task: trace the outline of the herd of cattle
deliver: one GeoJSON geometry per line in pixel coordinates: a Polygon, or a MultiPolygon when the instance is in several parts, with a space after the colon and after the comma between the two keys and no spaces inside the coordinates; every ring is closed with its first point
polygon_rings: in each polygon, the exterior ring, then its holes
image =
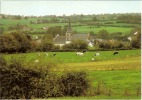
{"type": "MultiPolygon", "coordinates": [[[[81,51],[83,52],[77,52],[76,55],[79,56],[83,56],[85,52],[86,54],[86,51],[81,51]]],[[[96,52],[94,55],[94,58],[93,56],[91,60],[94,61],[95,59],[95,57],[100,56],[100,53],[96,52]]],[[[116,51],[112,53],[114,54],[112,55],[116,55],[120,52],[116,51]]],[[[44,53],[44,56],[48,57],[50,55],[48,53],[44,53]]],[[[54,57],[58,54],[54,53],[53,52],[52,57],[54,57]]],[[[40,60],[35,60],[35,63],[38,63],[39,61],[40,60]]],[[[37,53],[38,58],[41,54],[39,53],[37,53]]]]}

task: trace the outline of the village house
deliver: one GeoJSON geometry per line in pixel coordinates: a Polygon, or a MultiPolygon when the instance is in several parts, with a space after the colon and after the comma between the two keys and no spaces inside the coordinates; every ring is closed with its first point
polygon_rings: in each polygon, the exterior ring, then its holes
{"type": "Polygon", "coordinates": [[[70,20],[69,23],[66,33],[66,35],[64,36],[60,36],[58,33],[53,40],[54,45],[59,46],[61,49],[63,45],[64,46],[66,44],[68,44],[72,42],[72,41],[79,40],[85,41],[88,45],[89,46],[93,47],[94,38],[92,36],[91,37],[89,33],[87,34],[82,34],[78,33],[74,34],[72,31],[71,26],[70,20]]]}

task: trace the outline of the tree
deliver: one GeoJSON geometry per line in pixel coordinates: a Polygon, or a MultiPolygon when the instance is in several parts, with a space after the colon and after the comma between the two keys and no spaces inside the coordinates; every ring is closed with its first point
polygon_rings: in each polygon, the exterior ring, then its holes
{"type": "Polygon", "coordinates": [[[7,34],[3,34],[5,35],[1,35],[0,38],[0,45],[1,47],[0,52],[7,52],[12,53],[18,51],[18,47],[21,45],[19,43],[14,36],[7,34]]]}
{"type": "Polygon", "coordinates": [[[47,33],[52,35],[54,38],[57,34],[62,35],[62,27],[60,26],[56,26],[54,27],[50,27],[47,31],[47,33]]]}
{"type": "Polygon", "coordinates": [[[19,20],[21,20],[21,16],[19,14],[18,16],[14,16],[13,15],[14,19],[19,20]]]}
{"type": "Polygon", "coordinates": [[[138,31],[137,34],[132,37],[131,46],[134,48],[141,48],[141,31],[138,31]]]}
{"type": "Polygon", "coordinates": [[[17,41],[18,41],[20,45],[18,45],[18,52],[26,52],[29,48],[30,50],[31,45],[30,41],[27,37],[26,35],[15,32],[11,33],[11,35],[13,35],[17,41]]]}
{"type": "Polygon", "coordinates": [[[93,22],[97,21],[97,17],[93,17],[92,20],[93,22]]]}
{"type": "Polygon", "coordinates": [[[101,29],[97,35],[97,38],[105,39],[109,39],[110,37],[110,36],[108,32],[108,31],[103,29],[102,31],[101,29]]]}
{"type": "Polygon", "coordinates": [[[82,49],[87,49],[87,43],[85,41],[81,40],[75,40],[71,42],[71,46],[72,44],[71,48],[75,49],[84,50],[82,49]]]}
{"type": "Polygon", "coordinates": [[[52,50],[54,46],[53,42],[53,38],[51,34],[47,34],[49,35],[44,35],[42,39],[42,41],[39,47],[40,47],[41,51],[47,51],[52,50]]]}

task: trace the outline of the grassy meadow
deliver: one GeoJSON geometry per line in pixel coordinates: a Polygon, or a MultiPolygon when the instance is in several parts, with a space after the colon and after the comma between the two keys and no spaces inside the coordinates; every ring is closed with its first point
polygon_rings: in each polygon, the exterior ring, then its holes
{"type": "MultiPolygon", "coordinates": [[[[81,33],[87,33],[91,31],[95,32],[93,33],[95,34],[99,32],[100,30],[104,29],[108,31],[109,33],[118,32],[123,32],[121,33],[126,34],[130,32],[133,28],[134,27],[128,27],[130,26],[135,26],[135,23],[134,25],[132,24],[118,23],[112,24],[113,25],[116,27],[110,26],[112,25],[111,24],[107,24],[104,26],[99,26],[101,27],[92,26],[91,24],[91,29],[89,25],[85,25],[85,27],[82,23],[78,22],[75,22],[77,23],[71,23],[72,27],[73,30],[78,32],[81,33]]],[[[66,26],[69,24],[67,23],[63,23],[57,22],[59,23],[54,23],[38,24],[30,24],[30,21],[32,21],[36,22],[37,20],[37,18],[30,18],[26,19],[22,18],[21,20],[7,19],[1,19],[0,23],[2,26],[3,27],[4,27],[5,32],[11,32],[8,29],[9,26],[12,26],[18,24],[26,25],[31,28],[33,28],[35,32],[42,32],[43,30],[43,32],[46,30],[40,29],[46,26],[50,27],[55,26],[66,26]]]]}
{"type": "Polygon", "coordinates": [[[115,60],[125,58],[135,57],[139,57],[141,53],[140,50],[120,50],[118,55],[113,55],[114,51],[96,51],[83,53],[85,54],[82,56],[78,56],[77,57],[76,52],[40,52],[40,56],[37,56],[37,54],[38,52],[29,53],[13,54],[4,54],[4,55],[6,59],[10,59],[12,57],[19,57],[23,56],[27,61],[31,60],[42,59],[40,60],[44,59],[46,60],[53,59],[57,61],[57,62],[70,63],[79,63],[88,62],[92,62],[92,59],[93,57],[95,60],[93,62],[99,62],[109,60],[115,60]],[[100,56],[94,57],[96,56],[94,56],[96,52],[100,53],[100,56]],[[43,55],[45,54],[43,53],[48,53],[48,57],[43,55]],[[54,58],[53,55],[55,53],[57,54],[54,58]]]}
{"type": "Polygon", "coordinates": [[[132,28],[124,27],[114,27],[106,26],[108,27],[102,26],[98,28],[96,27],[95,26],[90,28],[90,26],[78,26],[76,27],[72,27],[72,29],[77,31],[78,32],[86,33],[87,32],[93,31],[94,33],[98,33],[99,31],[105,29],[103,30],[107,30],[109,33],[118,32],[122,32],[123,34],[128,33],[132,30],[132,28]]]}
{"type": "MultiPolygon", "coordinates": [[[[141,85],[141,70],[140,72],[141,66],[141,62],[140,57],[141,53],[140,50],[120,50],[118,55],[113,55],[113,51],[101,51],[87,52],[82,56],[78,56],[77,57],[76,52],[47,52],[45,53],[48,53],[48,57],[43,55],[45,52],[40,52],[40,54],[40,56],[36,56],[38,52],[31,53],[13,54],[3,54],[3,55],[6,59],[8,61],[13,58],[18,58],[16,59],[23,58],[25,62],[26,63],[31,62],[34,64],[37,59],[42,63],[49,61],[52,61],[60,66],[58,66],[51,68],[51,72],[58,74],[73,71],[85,71],[87,74],[88,78],[91,82],[90,84],[93,86],[94,90],[98,90],[98,84],[100,85],[99,89],[101,89],[102,93],[101,95],[93,95],[89,97],[68,97],[56,98],[59,99],[71,99],[75,100],[82,99],[109,99],[117,99],[115,98],[122,99],[140,99],[140,96],[137,96],[139,90],[141,85]],[[95,57],[94,55],[96,52],[100,52],[100,56],[95,57]],[[91,61],[92,57],[94,57],[96,61],[91,61]],[[106,91],[109,91],[109,97],[106,93],[106,91]],[[57,54],[54,58],[53,55],[55,53],[57,54]]],[[[54,98],[49,98],[52,99],[56,99],[54,98]]]]}

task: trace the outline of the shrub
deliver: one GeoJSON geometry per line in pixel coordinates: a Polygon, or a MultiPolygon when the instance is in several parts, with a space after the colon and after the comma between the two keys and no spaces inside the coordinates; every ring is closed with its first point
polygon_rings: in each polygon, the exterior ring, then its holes
{"type": "Polygon", "coordinates": [[[1,62],[2,62],[0,68],[0,81],[1,79],[0,90],[1,98],[4,99],[20,99],[43,98],[53,97],[66,96],[79,96],[84,94],[89,87],[89,82],[86,77],[86,73],[84,72],[71,72],[58,76],[57,74],[51,73],[50,74],[49,67],[53,67],[57,66],[51,61],[46,61],[47,62],[46,64],[44,59],[39,63],[32,63],[32,61],[27,63],[24,63],[25,56],[20,58],[12,58],[12,60],[8,63],[10,64],[6,64],[4,59],[2,58],[0,58],[1,62]]]}
{"type": "Polygon", "coordinates": [[[73,41],[69,44],[64,45],[63,48],[64,49],[70,49],[83,50],[85,49],[86,50],[88,46],[87,44],[88,43],[82,40],[75,40],[73,41]]]}
{"type": "Polygon", "coordinates": [[[102,42],[98,44],[99,46],[99,48],[108,49],[112,48],[111,47],[111,46],[110,42],[106,41],[107,42],[102,42]]]}
{"type": "Polygon", "coordinates": [[[0,72],[1,88],[1,98],[4,99],[14,99],[25,98],[29,99],[33,96],[37,98],[45,97],[44,96],[42,84],[44,84],[41,82],[44,78],[42,74],[42,72],[40,72],[27,68],[25,68],[23,64],[22,65],[21,60],[15,60],[15,59],[11,61],[9,65],[5,66],[0,66],[0,72]]]}
{"type": "Polygon", "coordinates": [[[134,48],[141,48],[141,32],[139,30],[138,33],[134,36],[132,37],[131,46],[134,48]]]}
{"type": "Polygon", "coordinates": [[[52,42],[53,37],[49,34],[48,35],[44,35],[42,39],[41,43],[39,47],[41,50],[42,51],[48,51],[53,49],[54,45],[53,44],[53,40],[52,42]]]}
{"type": "Polygon", "coordinates": [[[30,50],[31,44],[30,40],[26,35],[15,32],[11,33],[11,35],[15,37],[15,38],[18,42],[19,43],[18,47],[18,51],[21,52],[26,52],[29,48],[30,50]]]}
{"type": "Polygon", "coordinates": [[[85,93],[83,92],[87,91],[85,90],[89,88],[89,82],[86,77],[86,73],[84,72],[72,72],[68,73],[64,75],[61,76],[61,81],[63,85],[63,90],[64,88],[63,93],[65,96],[79,96],[83,94],[85,93]]]}
{"type": "Polygon", "coordinates": [[[41,51],[47,51],[52,50],[53,46],[53,43],[49,41],[43,41],[40,46],[41,51]]]}
{"type": "Polygon", "coordinates": [[[6,65],[6,61],[1,54],[0,59],[0,66],[5,66],[6,65]]]}
{"type": "Polygon", "coordinates": [[[29,48],[30,50],[31,45],[30,41],[27,37],[26,35],[15,32],[14,32],[10,34],[5,34],[0,36],[0,43],[1,47],[0,52],[6,52],[10,53],[19,52],[26,52],[29,48]]]}
{"type": "Polygon", "coordinates": [[[3,53],[8,52],[12,53],[18,51],[18,47],[20,44],[19,43],[14,36],[7,34],[3,34],[5,35],[1,35],[0,38],[0,52],[5,52],[3,53]]]}

